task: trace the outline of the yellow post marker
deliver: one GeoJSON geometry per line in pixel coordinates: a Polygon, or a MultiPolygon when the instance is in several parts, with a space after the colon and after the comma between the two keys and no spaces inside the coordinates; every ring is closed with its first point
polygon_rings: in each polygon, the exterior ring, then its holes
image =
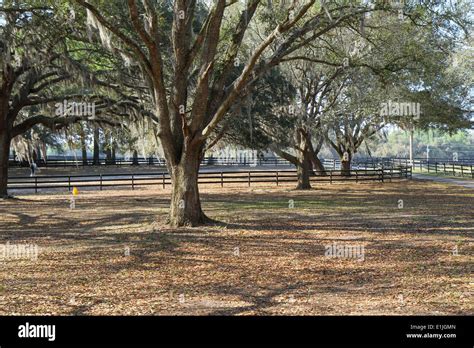
{"type": "Polygon", "coordinates": [[[73,196],[77,196],[79,193],[78,189],[76,188],[78,187],[74,187],[72,192],[73,194],[73,196]]]}

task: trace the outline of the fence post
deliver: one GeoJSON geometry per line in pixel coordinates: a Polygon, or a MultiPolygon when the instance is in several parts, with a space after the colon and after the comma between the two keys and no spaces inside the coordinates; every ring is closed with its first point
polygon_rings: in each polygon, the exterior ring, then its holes
{"type": "Polygon", "coordinates": [[[358,183],[358,173],[356,170],[356,183],[358,183]]]}
{"type": "Polygon", "coordinates": [[[221,171],[221,187],[223,187],[224,182],[223,175],[223,171],[221,171]]]}
{"type": "Polygon", "coordinates": [[[276,173],[276,185],[279,186],[279,175],[277,170],[276,173]]]}
{"type": "Polygon", "coordinates": [[[251,184],[251,173],[249,170],[248,175],[248,185],[250,188],[251,184]]]}
{"type": "Polygon", "coordinates": [[[465,176],[463,174],[463,164],[461,164],[461,177],[465,176]]]}
{"type": "Polygon", "coordinates": [[[37,184],[37,178],[35,175],[35,193],[39,192],[38,191],[37,184]]]}
{"type": "Polygon", "coordinates": [[[382,167],[381,172],[381,180],[383,184],[384,182],[384,170],[382,167]]]}
{"type": "Polygon", "coordinates": [[[71,178],[72,177],[68,176],[68,190],[70,193],[71,189],[71,178]]]}
{"type": "Polygon", "coordinates": [[[165,173],[162,173],[162,181],[163,189],[165,189],[165,173]]]}
{"type": "Polygon", "coordinates": [[[132,174],[132,190],[134,190],[134,174],[132,174]]]}
{"type": "Polygon", "coordinates": [[[102,174],[100,174],[100,191],[102,191],[103,179],[102,174]]]}
{"type": "Polygon", "coordinates": [[[455,165],[453,162],[452,166],[453,170],[453,176],[455,176],[455,165]]]}
{"type": "Polygon", "coordinates": [[[332,170],[330,170],[330,184],[332,184],[332,170]]]}
{"type": "Polygon", "coordinates": [[[436,160],[435,165],[435,173],[439,172],[438,171],[437,168],[437,163],[438,163],[436,160]]]}

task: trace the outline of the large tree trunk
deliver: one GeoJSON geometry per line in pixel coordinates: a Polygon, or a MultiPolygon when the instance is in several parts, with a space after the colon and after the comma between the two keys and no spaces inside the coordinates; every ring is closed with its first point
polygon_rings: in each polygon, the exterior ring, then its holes
{"type": "Polygon", "coordinates": [[[310,175],[314,174],[313,169],[313,160],[314,162],[311,140],[309,133],[303,128],[298,129],[296,134],[295,139],[298,143],[297,158],[298,158],[297,165],[297,175],[298,181],[296,189],[299,190],[304,190],[311,189],[310,179],[310,175]]]}
{"type": "Polygon", "coordinates": [[[0,130],[0,198],[8,198],[8,169],[9,153],[11,140],[9,134],[4,130],[0,130]]]}
{"type": "Polygon", "coordinates": [[[324,166],[317,156],[320,150],[323,143],[323,139],[322,138],[314,149],[310,136],[308,134],[308,146],[310,158],[313,167],[316,171],[317,176],[318,175],[322,175],[322,176],[326,175],[326,170],[324,166]]]}
{"type": "Polygon", "coordinates": [[[285,159],[291,163],[296,166],[297,172],[297,184],[296,189],[300,190],[305,189],[311,189],[309,177],[310,179],[311,164],[307,156],[304,156],[300,150],[298,157],[290,154],[280,149],[276,146],[272,145],[271,148],[277,155],[285,159]]]}
{"type": "Polygon", "coordinates": [[[304,190],[311,189],[310,178],[310,174],[312,174],[312,168],[310,155],[309,151],[303,151],[299,157],[297,165],[297,183],[296,190],[304,190]]]}
{"type": "Polygon", "coordinates": [[[198,151],[186,151],[178,165],[169,165],[172,183],[172,189],[171,204],[169,216],[169,224],[174,227],[183,226],[194,226],[212,221],[202,212],[198,186],[198,177],[201,157],[198,151]]]}
{"type": "Polygon", "coordinates": [[[352,155],[349,154],[349,156],[345,158],[344,157],[341,157],[341,175],[344,176],[351,176],[351,163],[352,155]]]}
{"type": "Polygon", "coordinates": [[[315,157],[312,157],[312,161],[313,167],[316,171],[318,175],[326,175],[326,170],[324,166],[317,156],[313,156],[315,157]]]}

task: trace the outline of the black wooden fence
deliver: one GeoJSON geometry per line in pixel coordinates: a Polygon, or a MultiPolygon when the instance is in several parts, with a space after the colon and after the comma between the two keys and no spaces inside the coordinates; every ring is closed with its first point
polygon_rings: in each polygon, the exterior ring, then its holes
{"type": "MultiPolygon", "coordinates": [[[[71,191],[73,187],[82,188],[97,188],[101,190],[108,187],[116,187],[127,186],[133,189],[139,186],[152,185],[157,185],[165,188],[171,184],[171,178],[167,172],[159,172],[155,173],[139,173],[131,174],[127,173],[119,174],[62,175],[27,177],[10,177],[8,186],[9,190],[33,190],[37,192],[46,189],[67,189],[71,191]]],[[[223,186],[227,184],[241,184],[249,186],[253,183],[265,183],[278,185],[286,183],[293,183],[297,181],[296,170],[279,170],[275,171],[255,170],[253,171],[224,171],[200,172],[198,180],[199,184],[211,184],[223,186]]],[[[325,173],[312,173],[309,180],[314,183],[322,182],[329,183],[347,181],[356,183],[370,181],[384,182],[399,179],[411,178],[411,168],[407,167],[391,167],[393,168],[352,170],[349,174],[339,171],[330,170],[325,173]]]]}
{"type": "MultiPolygon", "coordinates": [[[[473,176],[471,167],[474,166],[474,159],[465,158],[454,161],[450,159],[441,159],[433,158],[429,160],[418,158],[413,159],[413,168],[421,171],[436,172],[459,176],[473,176]]],[[[284,159],[277,157],[267,157],[254,159],[229,157],[225,158],[219,157],[207,157],[202,160],[201,166],[288,166],[292,164],[284,159]]],[[[410,166],[410,160],[406,158],[370,157],[366,158],[360,157],[352,159],[352,167],[355,169],[368,168],[377,169],[383,167],[390,167],[398,165],[410,166]]],[[[101,157],[97,165],[102,166],[114,166],[149,165],[161,167],[165,167],[165,159],[154,157],[145,158],[139,157],[135,159],[131,158],[117,158],[113,161],[101,157]]],[[[36,162],[39,167],[79,167],[84,165],[81,158],[76,158],[72,156],[50,156],[47,161],[41,160],[36,162]]],[[[340,159],[321,159],[325,168],[335,170],[340,168],[340,159]]],[[[26,162],[20,162],[10,159],[10,167],[20,166],[27,167],[30,165],[26,162]]],[[[86,164],[90,166],[94,165],[92,160],[88,159],[86,164]]]]}
{"type": "MultiPolygon", "coordinates": [[[[446,161],[438,162],[440,161],[422,160],[413,160],[413,169],[422,172],[440,174],[454,176],[474,178],[474,164],[466,162],[452,161],[446,161]]],[[[410,165],[410,161],[405,159],[392,159],[392,165],[401,165],[405,166],[410,165]]]]}

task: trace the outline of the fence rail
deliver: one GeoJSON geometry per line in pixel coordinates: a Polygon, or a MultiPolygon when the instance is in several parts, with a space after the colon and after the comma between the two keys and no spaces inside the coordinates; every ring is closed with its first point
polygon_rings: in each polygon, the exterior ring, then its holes
{"type": "MultiPolygon", "coordinates": [[[[413,162],[417,164],[422,163],[437,163],[435,162],[441,163],[445,163],[466,164],[464,165],[473,164],[474,166],[474,158],[459,158],[455,161],[454,158],[439,158],[433,157],[428,159],[424,158],[415,158],[414,157],[413,162]]],[[[407,165],[411,162],[409,158],[394,157],[392,158],[387,158],[389,159],[407,165]]]]}
{"type": "MultiPolygon", "coordinates": [[[[89,187],[102,188],[127,186],[134,189],[138,186],[151,185],[158,185],[165,188],[171,184],[171,178],[167,172],[156,172],[158,173],[113,174],[65,175],[44,176],[28,177],[10,177],[8,186],[9,190],[34,190],[36,193],[44,189],[67,189],[71,191],[73,187],[82,188],[89,187]]],[[[243,184],[249,186],[253,183],[266,183],[278,185],[297,181],[297,174],[295,170],[280,170],[274,171],[260,170],[252,171],[226,171],[204,172],[199,173],[198,183],[219,185],[222,187],[226,184],[243,184]]],[[[353,170],[349,173],[330,170],[324,174],[316,172],[310,175],[310,182],[323,182],[330,183],[343,181],[356,182],[374,181],[383,182],[398,179],[411,178],[411,168],[407,167],[353,170]]]]}
{"type": "MultiPolygon", "coordinates": [[[[228,158],[212,157],[207,157],[202,160],[201,165],[206,166],[286,166],[291,165],[287,160],[277,157],[270,157],[252,159],[231,157],[228,158]]],[[[120,157],[112,161],[104,158],[100,158],[98,163],[94,164],[92,159],[87,159],[87,166],[130,166],[134,165],[165,166],[165,160],[162,158],[152,157],[126,158],[120,157]]],[[[376,169],[380,167],[398,165],[410,166],[410,160],[407,158],[369,157],[367,158],[359,157],[353,159],[352,165],[355,169],[362,168],[371,168],[376,169]]],[[[431,166],[449,166],[447,165],[464,166],[461,170],[470,169],[470,165],[474,165],[474,159],[465,158],[455,161],[448,159],[433,158],[429,160],[421,158],[415,158],[412,166],[416,169],[431,171],[431,166]]],[[[41,160],[35,162],[40,167],[80,167],[85,165],[81,158],[77,158],[70,156],[58,157],[60,156],[50,156],[47,161],[41,160]]],[[[331,158],[320,159],[326,169],[340,169],[340,160],[331,158]]],[[[9,164],[12,167],[19,166],[28,167],[29,163],[16,161],[11,157],[9,164]]]]}
{"type": "MultiPolygon", "coordinates": [[[[445,175],[474,178],[474,164],[466,164],[462,162],[452,162],[446,161],[442,162],[434,161],[418,160],[414,160],[413,163],[412,168],[420,171],[421,172],[433,173],[437,173],[445,175]]],[[[411,163],[409,161],[397,159],[393,159],[392,162],[393,165],[408,165],[411,163]]]]}

